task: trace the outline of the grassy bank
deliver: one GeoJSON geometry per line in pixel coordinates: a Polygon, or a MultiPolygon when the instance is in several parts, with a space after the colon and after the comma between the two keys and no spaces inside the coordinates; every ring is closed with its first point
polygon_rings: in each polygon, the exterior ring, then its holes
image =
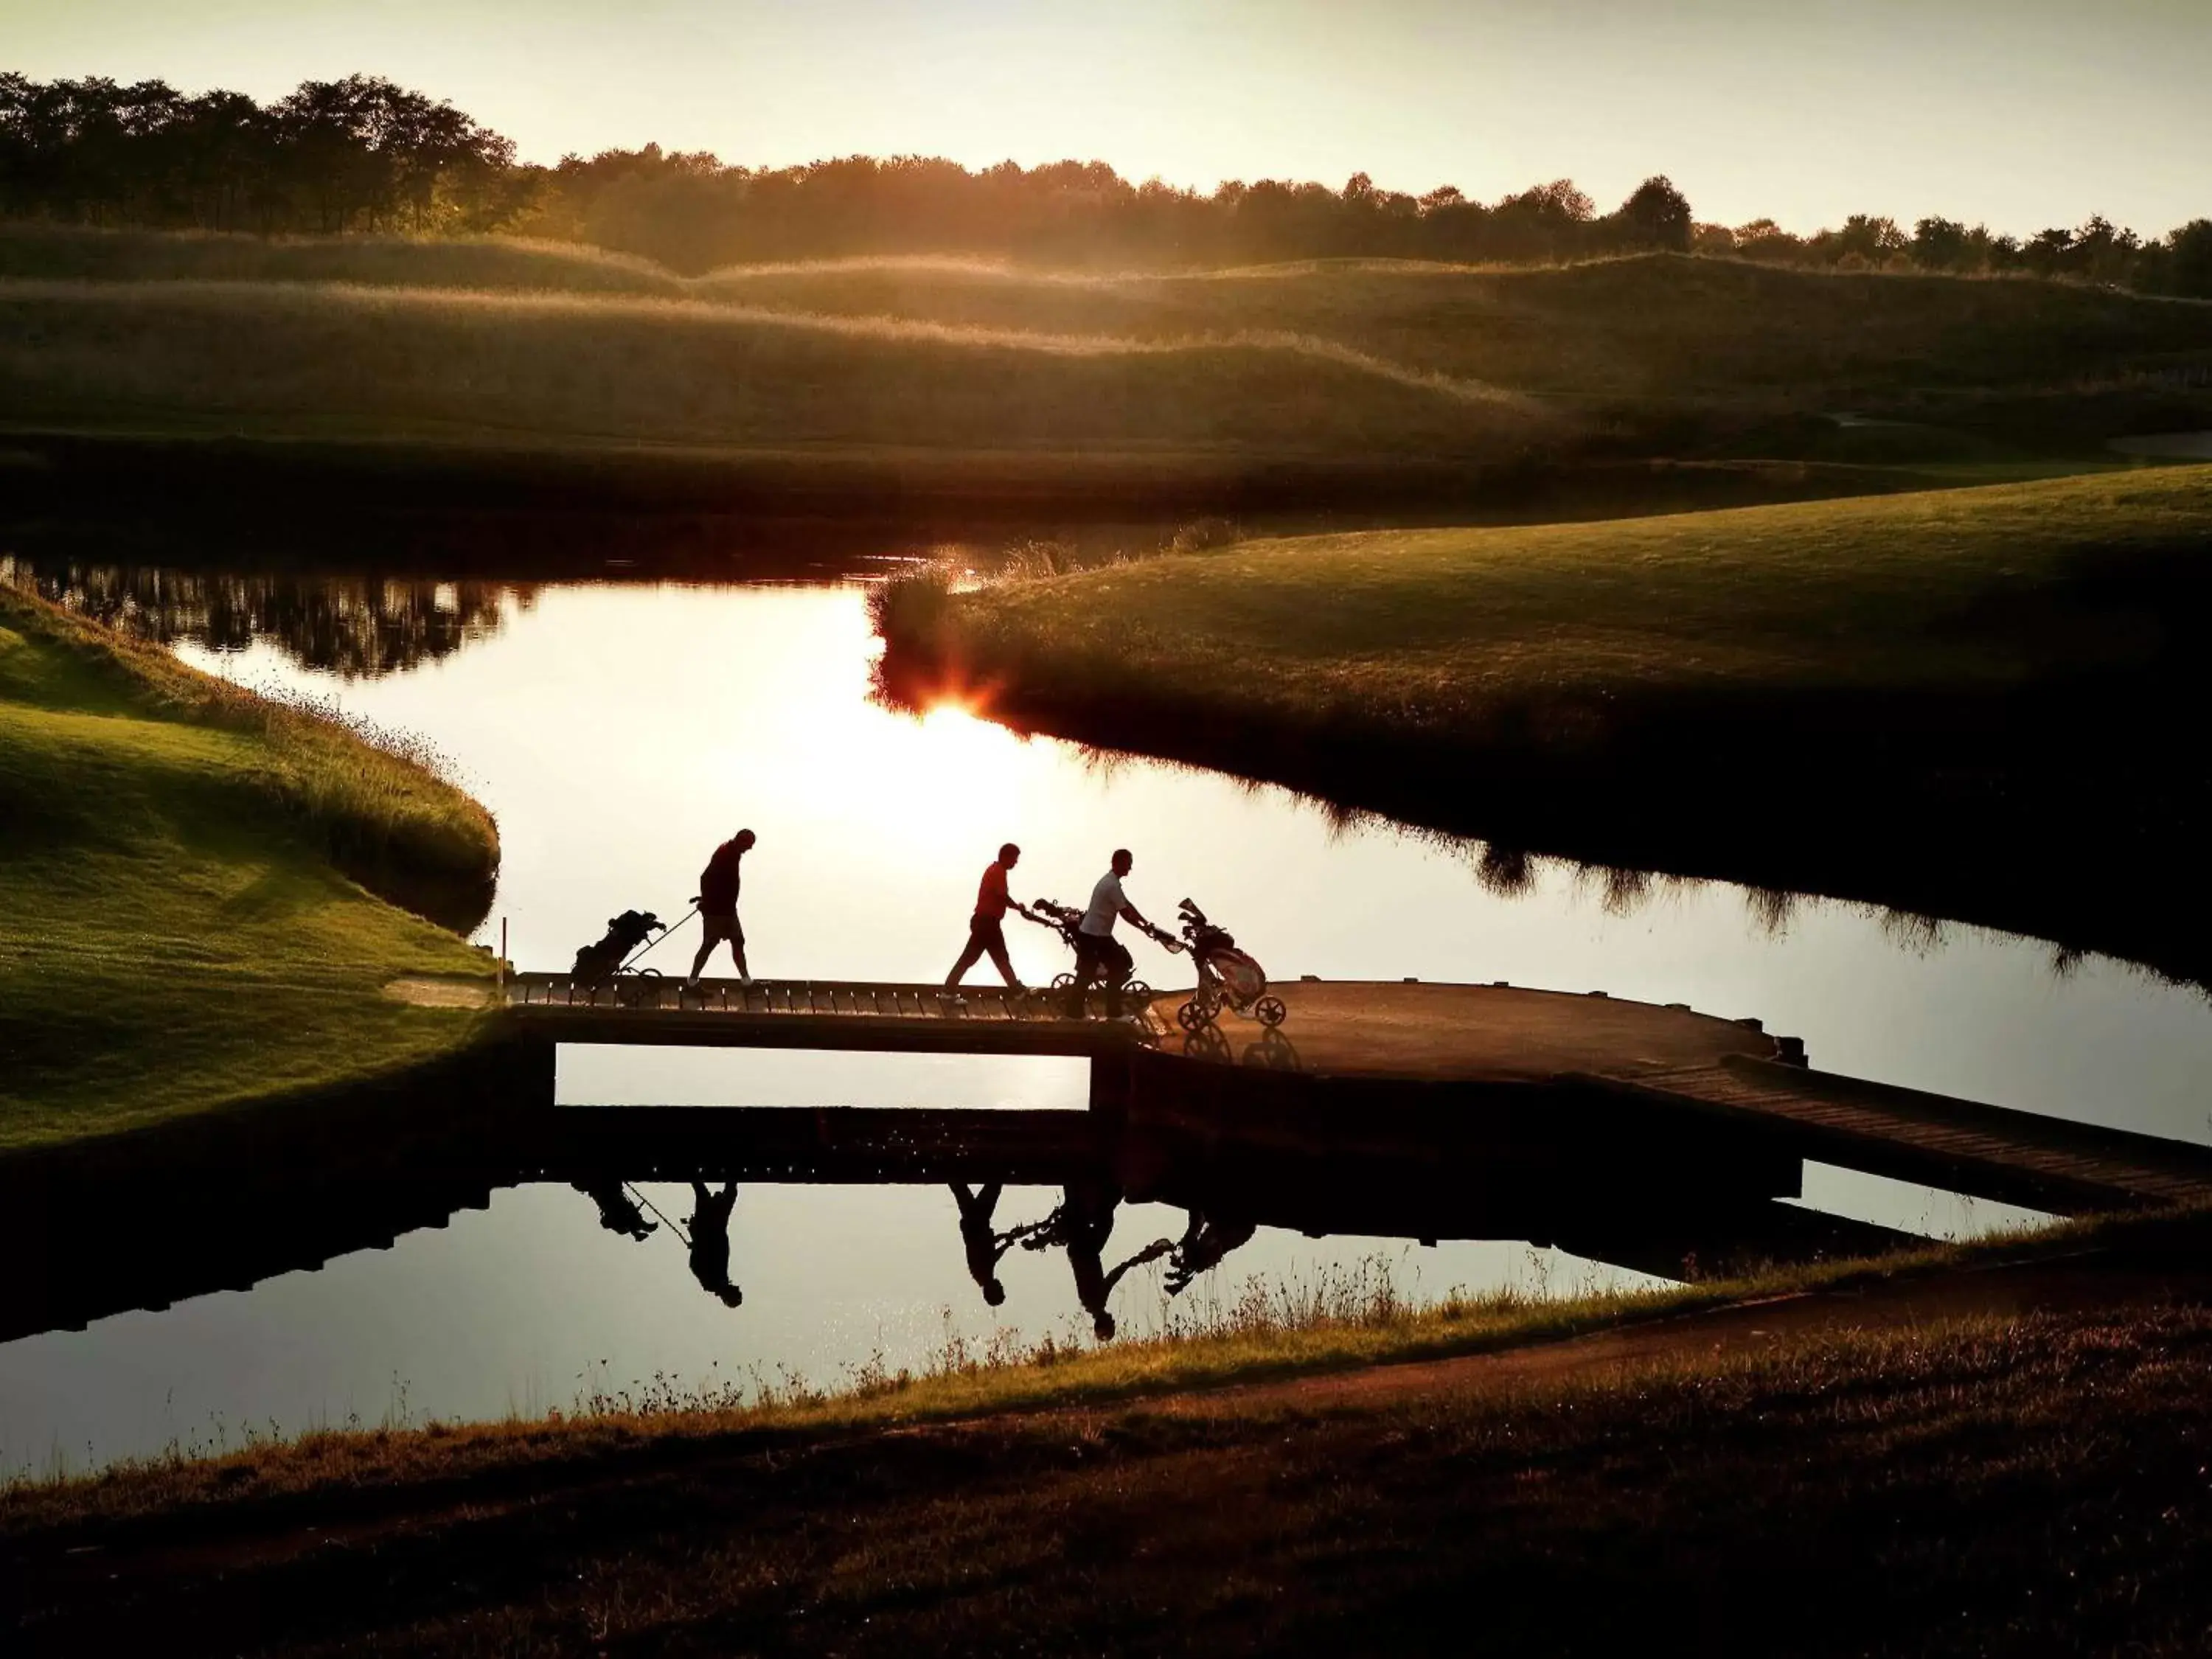
{"type": "Polygon", "coordinates": [[[2196,657],[2212,539],[2212,469],[2178,467],[2028,484],[1592,524],[1298,538],[954,593],[927,577],[884,591],[878,605],[891,684],[908,696],[981,696],[1007,717],[1086,739],[1226,767],[1516,847],[1888,902],[2086,942],[2198,974],[2209,959],[2194,938],[2197,900],[2169,882],[2208,804],[2206,769],[2190,737],[2208,701],[2196,657]]]}
{"type": "Polygon", "coordinates": [[[0,951],[0,1150],[125,1129],[392,1068],[452,1048],[468,1036],[468,1016],[404,1006],[380,995],[381,986],[402,974],[484,974],[483,957],[400,902],[471,926],[483,912],[497,860],[497,835],[483,809],[404,753],[378,747],[315,711],[276,706],[16,591],[0,587],[0,908],[9,919],[0,951]]]}
{"type": "MultiPolygon", "coordinates": [[[[565,1422],[342,1434],[16,1488],[0,1498],[0,1603],[31,1651],[82,1650],[157,1631],[179,1652],[392,1645],[414,1651],[970,1650],[976,1645],[1119,1651],[1457,1647],[1474,1605],[1492,1646],[1542,1652],[1595,1650],[1684,1620],[1767,1646],[1786,1615],[1793,1651],[1986,1651],[1993,1643],[2178,1645],[2201,1626],[2203,1438],[2211,1432],[2212,1321],[2157,1269],[2069,1267],[2045,1245],[2039,1279],[1924,1269],[1843,1298],[1753,1305],[1577,1342],[1512,1349],[1511,1319],[1492,1309],[1491,1357],[1142,1402],[1076,1381],[1090,1357],[1006,1370],[995,1395],[972,1375],[738,1412],[602,1409],[565,1422]]],[[[1432,1337],[1468,1307],[1372,1322],[1432,1337]]],[[[1558,1336],[1588,1307],[1540,1322],[1523,1308],[1522,1336],[1558,1336]]]]}

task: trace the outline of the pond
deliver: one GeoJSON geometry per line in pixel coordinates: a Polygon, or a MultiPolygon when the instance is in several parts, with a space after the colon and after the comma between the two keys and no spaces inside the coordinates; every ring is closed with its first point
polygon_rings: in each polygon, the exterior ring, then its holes
{"type": "MultiPolygon", "coordinates": [[[[934,981],[958,952],[977,877],[1003,840],[1021,844],[1017,896],[1081,899],[1117,845],[1134,852],[1130,899],[1164,922],[1187,894],[1232,927],[1274,976],[1496,981],[1686,1004],[1801,1037],[1822,1068],[2202,1142],[2212,1131],[2201,1082],[2212,1059],[2212,1009],[2201,992],[2045,944],[1812,901],[1534,860],[1514,882],[1514,860],[1225,777],[1013,735],[976,708],[937,708],[917,720],[873,702],[864,586],[855,580],[740,585],[281,582],[137,575],[78,597],[157,596],[186,659],[247,684],[313,691],[374,722],[426,738],[499,817],[505,853],[497,898],[480,934],[526,969],[559,969],[622,908],[683,915],[708,851],[741,826],[760,837],[745,868],[744,920],[756,974],[934,981]]],[[[1057,1253],[1011,1253],[1003,1307],[988,1308],[964,1272],[952,1196],[943,1188],[746,1186],[730,1229],[739,1309],[702,1293],[671,1224],[641,1240],[601,1230],[592,1200],[562,1186],[511,1188],[438,1228],[255,1285],[0,1345],[0,1466],[40,1468],[327,1423],[534,1413],[604,1389],[711,1386],[794,1373],[833,1384],[872,1364],[916,1364],[949,1340],[1086,1330],[1057,1253]]],[[[1081,1107],[1079,1061],[572,1048],[560,1054],[558,1097],[567,1103],[1081,1107]]],[[[1613,1284],[1633,1275],[1518,1243],[1310,1238],[1265,1230],[1176,1304],[1235,1301],[1249,1277],[1297,1285],[1387,1271],[1402,1292],[1613,1284]]],[[[2003,1225],[2019,1212],[1813,1167],[1807,1204],[1936,1236],[2003,1225]]],[[[1125,1332],[1155,1327],[1170,1310],[1156,1266],[1132,1273],[1115,1294],[1125,1332]]],[[[1057,936],[1009,920],[1016,966],[1034,982],[1066,966],[1057,936]]],[[[1123,1211],[1108,1259],[1182,1229],[1180,1212],[1145,1206],[1123,1211]]],[[[1054,1193],[1010,1189],[1000,1224],[1043,1216],[1054,1193]]],[[[687,1187],[641,1189],[673,1223],[690,1210],[687,1187]]],[[[1176,983],[1176,962],[1139,941],[1139,973],[1176,983]]],[[[670,972],[688,964],[696,923],[657,951],[670,972]]]]}

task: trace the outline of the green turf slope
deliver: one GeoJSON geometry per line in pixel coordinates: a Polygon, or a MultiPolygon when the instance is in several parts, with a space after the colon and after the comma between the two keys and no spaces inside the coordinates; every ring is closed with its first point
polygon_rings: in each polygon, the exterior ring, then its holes
{"type": "Polygon", "coordinates": [[[1856,500],[1579,524],[1358,533],[1266,541],[960,592],[919,577],[878,591],[886,690],[919,704],[952,694],[1027,728],[1232,771],[1491,844],[1498,881],[1522,879],[1522,852],[1848,899],[2034,935],[2212,985],[2212,900],[2191,877],[2212,813],[2212,775],[2198,738],[2212,713],[2203,669],[2212,607],[2212,468],[2199,465],[1856,500]]]}
{"type": "Polygon", "coordinates": [[[396,1067],[459,1046],[471,1036],[472,1015],[405,1006],[380,994],[401,974],[486,975],[489,963],[453,934],[376,896],[340,871],[341,864],[388,889],[488,883],[497,860],[497,836],[482,807],[415,765],[371,748],[331,723],[268,705],[11,589],[0,588],[0,1151],[100,1134],[396,1067]]]}
{"type": "Polygon", "coordinates": [[[1597,709],[1665,692],[1909,691],[2002,689],[2042,675],[2125,659],[2139,642],[2130,624],[2068,605],[2088,559],[2212,543],[2212,467],[2174,467],[2015,485],[1588,524],[1365,532],[1245,543],[1222,553],[1187,555],[992,587],[946,600],[921,591],[902,643],[963,657],[980,673],[1020,687],[1138,696],[1204,709],[1235,709],[1296,725],[1474,737],[1504,709],[1573,704],[1597,709]]]}

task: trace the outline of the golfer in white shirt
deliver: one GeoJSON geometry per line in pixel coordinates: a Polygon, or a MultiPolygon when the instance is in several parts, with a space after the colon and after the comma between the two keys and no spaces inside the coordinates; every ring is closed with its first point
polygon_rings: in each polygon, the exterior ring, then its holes
{"type": "Polygon", "coordinates": [[[1083,1018],[1088,990],[1094,981],[1106,986],[1108,1018],[1118,1018],[1121,1012],[1121,991],[1134,968],[1130,952],[1112,935],[1116,919],[1124,919],[1169,949],[1176,948],[1174,940],[1144,918],[1127,899],[1121,882],[1133,867],[1133,854],[1125,848],[1113,853],[1109,872],[1097,882],[1077,934],[1075,977],[1070,1004],[1071,1018],[1083,1018]]]}

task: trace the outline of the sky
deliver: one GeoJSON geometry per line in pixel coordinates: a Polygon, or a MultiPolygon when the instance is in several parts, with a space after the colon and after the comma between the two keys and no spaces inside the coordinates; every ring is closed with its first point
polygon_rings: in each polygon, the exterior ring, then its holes
{"type": "Polygon", "coordinates": [[[542,161],[653,142],[763,167],[857,153],[941,155],[972,166],[1099,158],[1129,177],[1208,188],[1226,178],[1312,178],[1336,186],[1357,171],[1414,194],[1449,182],[1481,200],[1565,176],[1609,207],[1653,172],[1669,174],[1704,218],[1735,224],[1765,215],[1802,232],[1867,210],[1907,222],[1934,212],[2019,234],[2102,214],[2153,234],[2212,210],[2212,0],[0,0],[0,66],[41,78],[97,74],[277,96],[301,80],[373,71],[453,101],[542,161]]]}

